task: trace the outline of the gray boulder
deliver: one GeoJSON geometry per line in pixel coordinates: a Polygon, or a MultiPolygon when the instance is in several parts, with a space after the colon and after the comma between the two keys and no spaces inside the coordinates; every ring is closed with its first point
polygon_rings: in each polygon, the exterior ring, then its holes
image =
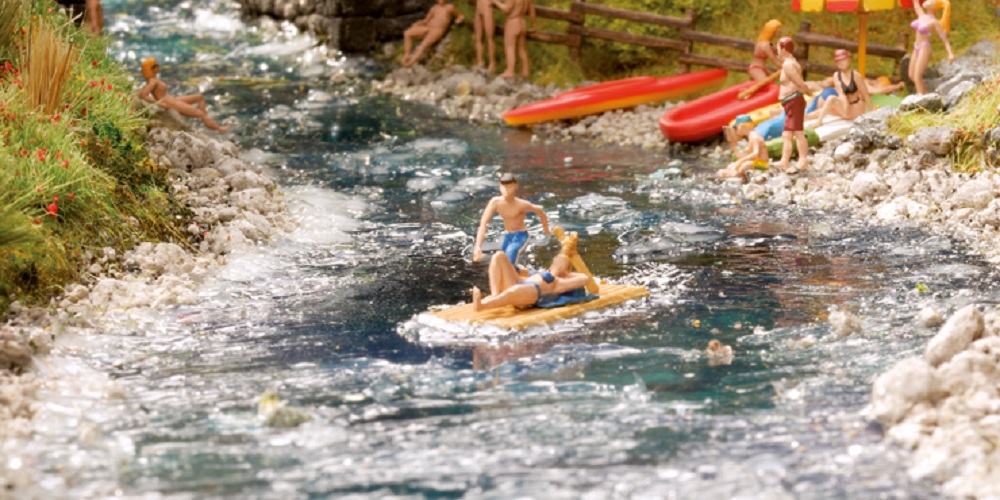
{"type": "Polygon", "coordinates": [[[937,112],[942,110],[944,106],[941,96],[933,92],[925,94],[912,94],[903,99],[899,107],[899,111],[907,111],[922,110],[930,112],[937,112]]]}
{"type": "Polygon", "coordinates": [[[951,153],[953,145],[952,145],[955,135],[955,130],[949,127],[926,127],[918,130],[909,140],[909,145],[915,152],[928,151],[940,156],[945,156],[951,153]]]}

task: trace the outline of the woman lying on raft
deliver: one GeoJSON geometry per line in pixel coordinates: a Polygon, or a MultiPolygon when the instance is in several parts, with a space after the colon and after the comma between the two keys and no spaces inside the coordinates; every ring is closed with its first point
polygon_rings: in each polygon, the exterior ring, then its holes
{"type": "Polygon", "coordinates": [[[587,301],[597,296],[587,294],[584,288],[591,278],[583,273],[571,272],[571,262],[569,257],[562,253],[556,256],[547,271],[535,272],[525,277],[518,274],[505,253],[497,251],[492,257],[489,269],[491,295],[484,299],[480,290],[474,286],[472,292],[474,307],[477,312],[511,305],[518,307],[530,306],[549,307],[587,301]]]}

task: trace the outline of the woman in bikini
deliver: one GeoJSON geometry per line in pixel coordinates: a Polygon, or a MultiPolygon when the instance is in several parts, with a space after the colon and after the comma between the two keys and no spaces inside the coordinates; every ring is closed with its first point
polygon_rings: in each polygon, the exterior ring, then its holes
{"type": "Polygon", "coordinates": [[[769,61],[773,62],[776,66],[780,67],[781,63],[776,54],[772,41],[775,37],[780,36],[780,30],[782,23],[775,19],[767,21],[757,40],[754,50],[752,63],[748,66],[747,71],[752,80],[758,81],[766,79],[768,75],[765,65],[769,61]]]}
{"type": "Polygon", "coordinates": [[[585,287],[591,278],[585,274],[570,271],[571,265],[570,259],[562,253],[556,256],[548,270],[524,276],[516,270],[505,253],[498,251],[492,257],[489,269],[491,295],[483,299],[480,289],[472,288],[473,303],[476,311],[488,310],[510,305],[515,307],[534,306],[543,306],[558,299],[562,295],[585,287]]]}
{"type": "Polygon", "coordinates": [[[846,50],[838,48],[835,52],[835,63],[838,69],[833,76],[833,80],[837,93],[837,97],[828,99],[824,103],[818,114],[816,126],[821,126],[827,114],[831,114],[842,117],[850,121],[867,112],[874,109],[872,105],[867,84],[861,74],[851,68],[851,54],[846,50]]]}
{"type": "Polygon", "coordinates": [[[918,94],[924,94],[927,90],[922,76],[930,61],[931,51],[930,35],[935,32],[941,39],[948,53],[949,64],[954,61],[954,54],[947,37],[950,30],[950,4],[948,0],[926,0],[922,2],[914,2],[914,9],[918,15],[917,19],[912,22],[911,26],[916,32],[914,51],[909,63],[908,76],[914,83],[918,94]],[[933,14],[936,9],[943,9],[943,14],[940,22],[933,14]]]}
{"type": "Polygon", "coordinates": [[[201,119],[207,127],[220,133],[224,133],[230,130],[229,126],[220,126],[208,116],[205,109],[206,103],[203,95],[199,94],[180,96],[172,96],[167,93],[167,84],[158,78],[160,68],[156,59],[149,57],[141,62],[142,73],[147,82],[138,93],[138,98],[151,104],[156,104],[165,109],[172,109],[184,116],[201,119]]]}

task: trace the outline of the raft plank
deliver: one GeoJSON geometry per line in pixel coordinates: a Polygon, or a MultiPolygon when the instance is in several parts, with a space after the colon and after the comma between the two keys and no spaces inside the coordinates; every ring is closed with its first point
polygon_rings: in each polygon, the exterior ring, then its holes
{"type": "Polygon", "coordinates": [[[600,297],[589,302],[564,306],[550,309],[537,308],[519,309],[510,306],[484,311],[476,312],[472,303],[453,307],[431,313],[432,315],[448,321],[466,321],[474,323],[488,323],[503,328],[513,330],[519,330],[529,326],[542,324],[580,315],[588,311],[606,307],[632,299],[650,295],[646,287],[602,283],[600,287],[600,297]]]}

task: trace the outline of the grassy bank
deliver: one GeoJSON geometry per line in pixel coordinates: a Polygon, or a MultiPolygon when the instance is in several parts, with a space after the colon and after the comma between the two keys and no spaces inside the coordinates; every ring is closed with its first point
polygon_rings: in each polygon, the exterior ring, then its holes
{"type": "Polygon", "coordinates": [[[123,251],[140,241],[159,241],[180,235],[175,219],[184,209],[168,195],[166,175],[153,165],[142,145],[147,118],[133,106],[132,85],[127,71],[107,56],[108,40],[79,30],[51,0],[0,0],[0,177],[0,317],[14,300],[43,304],[66,284],[80,278],[86,254],[99,254],[103,246],[123,251]]]}
{"type": "MultiPolygon", "coordinates": [[[[858,35],[858,19],[854,13],[814,13],[792,12],[790,0],[604,0],[597,3],[633,10],[668,15],[681,16],[687,7],[695,8],[696,14],[695,30],[754,40],[767,19],[776,18],[784,24],[783,34],[790,35],[797,31],[801,21],[810,22],[814,32],[855,40],[858,35]]],[[[587,39],[582,49],[579,63],[570,61],[568,48],[562,46],[535,42],[528,43],[533,68],[532,81],[543,84],[554,83],[565,88],[586,80],[603,81],[637,75],[671,75],[677,73],[676,52],[587,39]]],[[[949,37],[957,54],[984,38],[1000,40],[996,30],[995,8],[992,2],[955,2],[952,13],[952,32],[949,37]]],[[[915,17],[913,9],[896,9],[869,13],[869,44],[897,45],[899,32],[907,33],[911,44],[913,39],[909,24],[915,17]]],[[[452,0],[471,20],[453,32],[448,49],[460,63],[470,65],[475,62],[474,48],[471,42],[471,22],[473,9],[463,0],[452,0]]],[[[588,15],[586,25],[638,34],[678,39],[676,29],[619,20],[607,20],[588,15]]],[[[750,53],[724,47],[695,44],[695,53],[750,61],[750,53]]],[[[895,61],[870,56],[868,69],[887,75],[899,75],[895,61]]],[[[567,23],[539,19],[539,30],[563,33],[567,23]]],[[[810,48],[810,60],[832,62],[832,49],[810,48]]],[[[536,0],[536,4],[568,10],[571,0],[536,0]]],[[[933,57],[936,62],[947,54],[935,40],[933,57]]],[[[733,72],[729,83],[744,81],[748,78],[741,72],[733,72]]],[[[498,43],[498,63],[503,67],[502,44],[498,43]]],[[[498,14],[498,24],[502,24],[502,14],[498,14]]]]}

